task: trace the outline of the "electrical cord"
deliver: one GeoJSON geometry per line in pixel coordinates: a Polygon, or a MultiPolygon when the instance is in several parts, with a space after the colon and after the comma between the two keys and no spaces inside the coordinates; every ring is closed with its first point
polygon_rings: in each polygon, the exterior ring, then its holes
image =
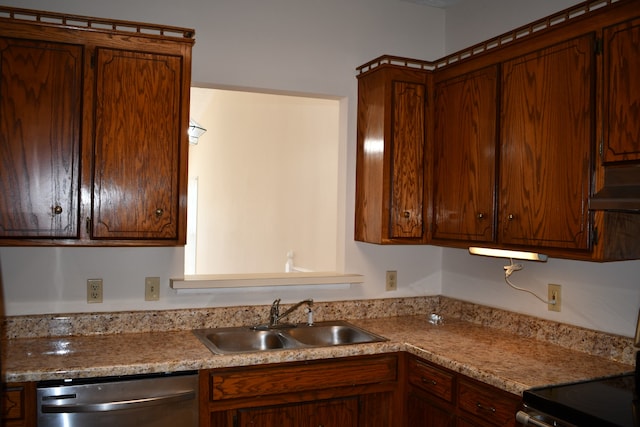
{"type": "Polygon", "coordinates": [[[505,282],[511,287],[516,290],[525,292],[529,293],[545,304],[549,304],[553,305],[557,304],[555,299],[550,300],[546,300],[542,298],[532,291],[527,289],[522,288],[515,285],[508,279],[514,271],[522,270],[523,267],[522,264],[514,264],[512,259],[510,259],[510,265],[504,266],[505,274],[505,282]]]}

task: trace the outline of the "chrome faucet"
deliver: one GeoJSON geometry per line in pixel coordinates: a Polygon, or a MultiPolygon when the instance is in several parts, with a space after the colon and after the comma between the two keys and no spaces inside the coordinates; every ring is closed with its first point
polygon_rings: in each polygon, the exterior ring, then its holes
{"type": "MultiPolygon", "coordinates": [[[[278,322],[287,316],[303,304],[307,304],[311,313],[311,307],[313,304],[313,299],[307,299],[299,302],[295,304],[291,307],[287,309],[284,313],[280,314],[280,308],[279,306],[281,299],[277,298],[271,305],[270,312],[268,328],[289,327],[292,325],[282,325],[278,322]]],[[[309,320],[308,323],[309,325],[313,324],[313,320],[309,320]]],[[[311,319],[311,316],[308,317],[311,319]]]]}

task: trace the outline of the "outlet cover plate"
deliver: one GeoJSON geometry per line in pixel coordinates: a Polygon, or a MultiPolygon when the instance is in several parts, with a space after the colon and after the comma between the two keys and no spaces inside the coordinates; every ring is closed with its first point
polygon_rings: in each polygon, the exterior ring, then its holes
{"type": "Polygon", "coordinates": [[[102,279],[87,279],[87,303],[103,303],[103,283],[102,279]]]}

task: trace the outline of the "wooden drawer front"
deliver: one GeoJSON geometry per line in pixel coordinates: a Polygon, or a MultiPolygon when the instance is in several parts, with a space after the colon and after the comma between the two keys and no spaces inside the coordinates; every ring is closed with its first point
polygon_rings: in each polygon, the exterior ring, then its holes
{"type": "Polygon", "coordinates": [[[25,391],[24,387],[8,387],[3,391],[2,412],[2,419],[7,420],[18,420],[24,418],[25,398],[25,391]]]}
{"type": "Polygon", "coordinates": [[[445,371],[419,361],[415,359],[410,359],[409,364],[409,382],[413,385],[435,396],[445,400],[451,402],[453,398],[454,375],[445,371]]]}
{"type": "Polygon", "coordinates": [[[285,393],[289,393],[337,387],[377,383],[397,380],[397,356],[384,356],[373,358],[359,358],[348,360],[339,360],[311,362],[303,364],[294,364],[290,366],[233,368],[228,370],[214,371],[210,374],[210,395],[212,400],[218,400],[285,393]]]}
{"type": "Polygon", "coordinates": [[[460,380],[458,387],[458,405],[461,410],[473,415],[492,424],[499,426],[510,426],[514,425],[515,417],[520,400],[517,396],[509,394],[503,391],[487,386],[480,386],[468,381],[460,380]]]}

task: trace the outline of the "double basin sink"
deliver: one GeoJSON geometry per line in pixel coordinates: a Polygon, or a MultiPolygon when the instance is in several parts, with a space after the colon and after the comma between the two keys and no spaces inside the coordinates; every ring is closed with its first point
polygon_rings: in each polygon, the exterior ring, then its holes
{"type": "Polygon", "coordinates": [[[246,327],[214,328],[193,330],[193,332],[198,339],[213,352],[219,354],[230,354],[291,349],[299,349],[370,343],[387,341],[387,339],[343,321],[331,321],[329,322],[319,322],[312,325],[301,324],[269,329],[246,327]]]}

